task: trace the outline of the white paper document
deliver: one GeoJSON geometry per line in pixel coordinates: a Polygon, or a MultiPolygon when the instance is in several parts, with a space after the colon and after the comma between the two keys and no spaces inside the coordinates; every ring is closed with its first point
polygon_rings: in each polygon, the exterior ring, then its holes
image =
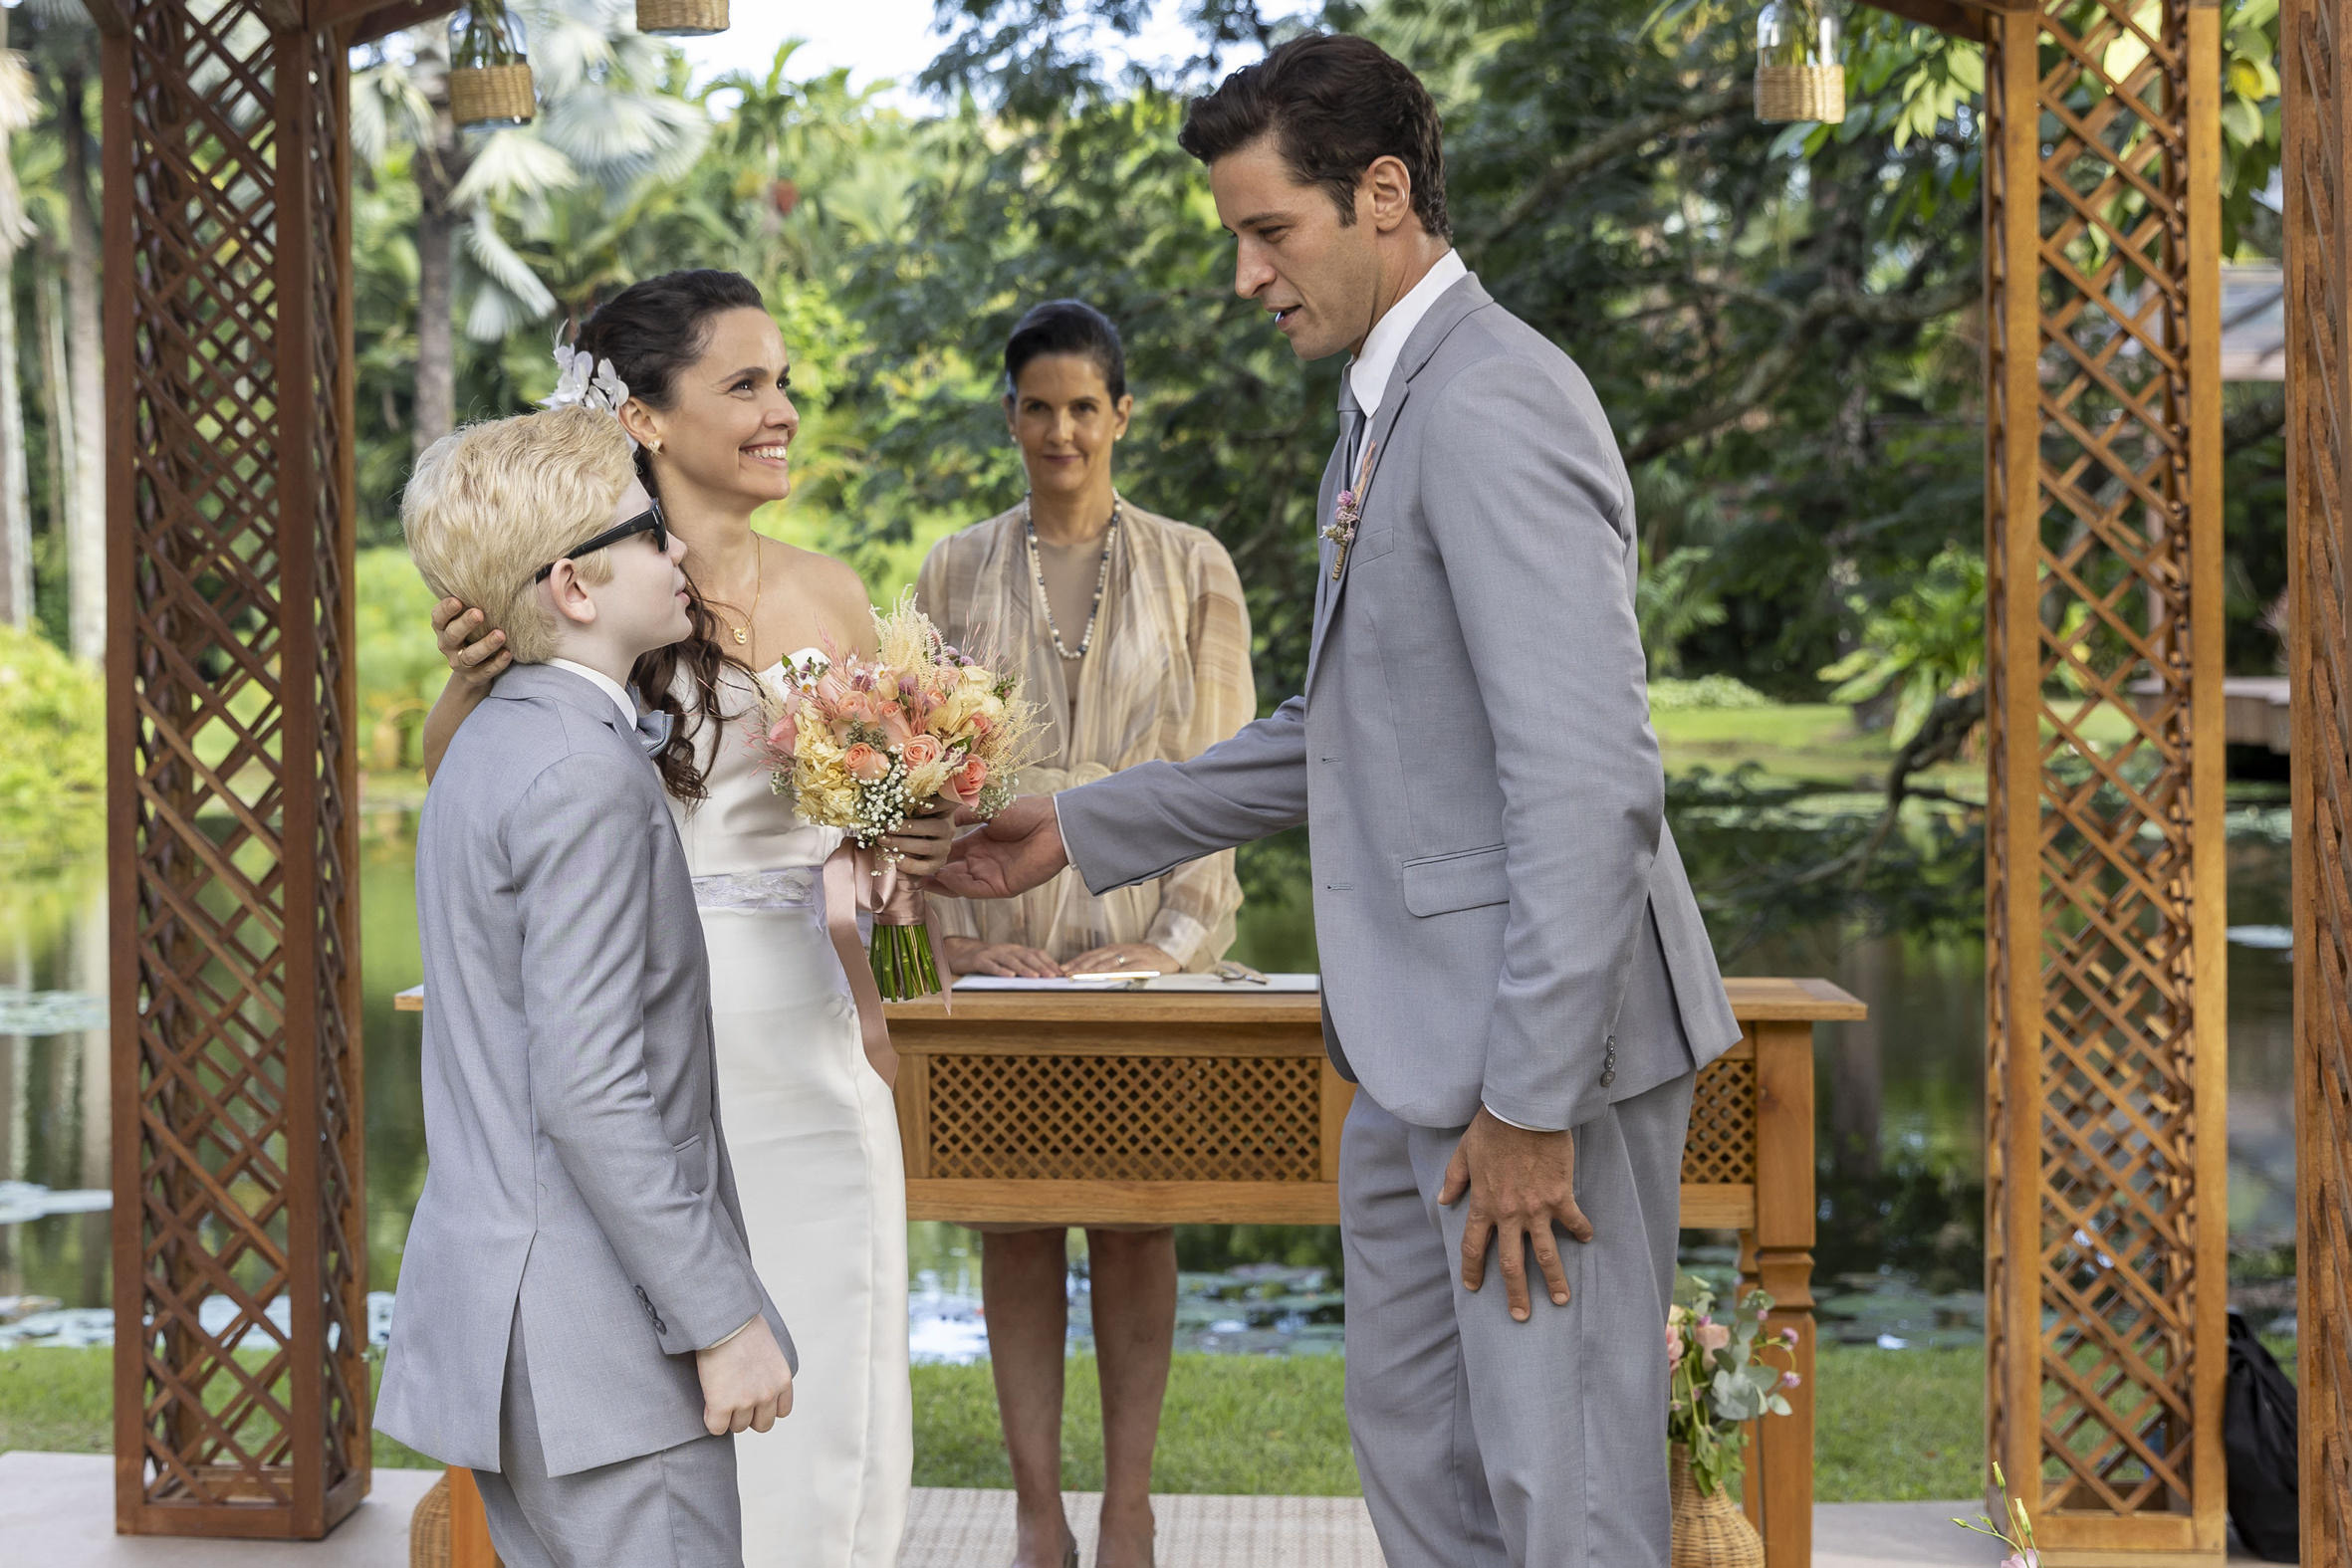
{"type": "Polygon", "coordinates": [[[1319,991],[1319,975],[1281,973],[1266,975],[1264,985],[1248,981],[1226,981],[1212,974],[1189,973],[1159,977],[1139,983],[1120,981],[1078,981],[1066,978],[1038,978],[973,975],[959,976],[954,989],[959,992],[1095,992],[1125,990],[1168,993],[1214,993],[1243,995],[1279,993],[1310,995],[1319,991]]]}

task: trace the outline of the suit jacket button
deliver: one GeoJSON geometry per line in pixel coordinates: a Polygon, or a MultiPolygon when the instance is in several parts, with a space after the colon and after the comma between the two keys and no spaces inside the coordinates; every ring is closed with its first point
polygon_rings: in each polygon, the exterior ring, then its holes
{"type": "Polygon", "coordinates": [[[1612,1085],[1616,1075],[1611,1067],[1603,1071],[1600,1075],[1598,1080],[1601,1086],[1605,1088],[1612,1085]]]}

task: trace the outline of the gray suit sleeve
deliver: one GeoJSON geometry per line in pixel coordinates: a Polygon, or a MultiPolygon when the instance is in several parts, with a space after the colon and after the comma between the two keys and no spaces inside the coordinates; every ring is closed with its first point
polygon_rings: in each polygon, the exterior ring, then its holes
{"type": "Polygon", "coordinates": [[[1499,990],[1487,1044],[1482,1101],[1499,1116],[1528,1128],[1579,1126],[1606,1106],[1601,1064],[1630,974],[1663,822],[1663,773],[1647,710],[1645,661],[1625,576],[1625,487],[1612,436],[1596,406],[1567,401],[1555,382],[1505,356],[1474,364],[1446,387],[1423,449],[1422,495],[1496,745],[1510,901],[1499,990]]]}
{"type": "Polygon", "coordinates": [[[547,768],[511,810],[505,830],[524,921],[521,976],[533,1114],[631,1279],[655,1313],[661,1350],[674,1355],[713,1345],[760,1313],[764,1300],[743,1241],[719,1207],[717,1190],[693,1191],[684,1163],[666,1135],[646,1072],[643,995],[653,831],[641,782],[626,778],[617,759],[575,754],[547,768]]]}
{"type": "Polygon", "coordinates": [[[1306,820],[1305,700],[1297,696],[1223,742],[1182,763],[1149,762],[1055,796],[1061,834],[1071,861],[1094,895],[1153,879],[1197,857],[1265,837],[1306,820]]]}

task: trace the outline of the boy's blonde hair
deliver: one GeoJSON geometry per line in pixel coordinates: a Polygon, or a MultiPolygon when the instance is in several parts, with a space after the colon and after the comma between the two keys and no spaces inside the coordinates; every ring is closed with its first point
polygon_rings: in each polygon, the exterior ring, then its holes
{"type": "MultiPolygon", "coordinates": [[[[473,425],[435,442],[420,458],[404,492],[400,516],[409,553],[431,590],[483,611],[486,629],[503,629],[516,663],[544,663],[557,654],[557,625],[538,595],[534,572],[611,525],[614,503],[635,474],[633,453],[617,420],[609,413],[578,406],[565,406],[473,425]]],[[[612,566],[604,551],[577,560],[580,579],[592,586],[609,580],[612,566]]]]}

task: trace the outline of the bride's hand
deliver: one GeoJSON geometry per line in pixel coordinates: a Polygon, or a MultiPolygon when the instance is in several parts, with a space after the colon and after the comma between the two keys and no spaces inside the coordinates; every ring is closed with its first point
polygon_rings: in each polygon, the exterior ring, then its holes
{"type": "Polygon", "coordinates": [[[936,874],[947,863],[956,828],[952,810],[907,817],[896,832],[883,836],[882,846],[897,855],[899,870],[908,876],[926,878],[936,874]]]}
{"type": "Polygon", "coordinates": [[[490,684],[512,664],[504,630],[482,631],[484,616],[480,609],[469,609],[454,597],[445,597],[433,608],[432,619],[437,645],[458,682],[478,693],[487,690],[490,684]]]}

